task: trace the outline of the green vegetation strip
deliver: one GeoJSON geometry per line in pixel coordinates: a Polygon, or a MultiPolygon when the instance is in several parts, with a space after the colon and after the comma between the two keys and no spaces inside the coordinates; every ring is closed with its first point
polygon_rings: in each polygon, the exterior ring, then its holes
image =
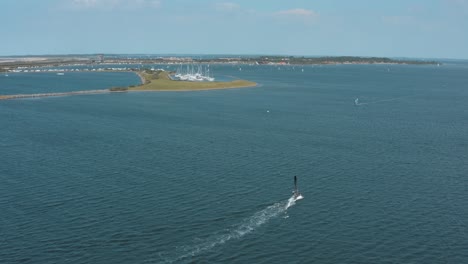
{"type": "Polygon", "coordinates": [[[236,80],[228,82],[199,82],[181,81],[171,80],[168,72],[160,71],[153,72],[148,71],[138,73],[144,82],[142,85],[134,87],[129,87],[128,91],[191,91],[200,90],[221,89],[236,88],[257,86],[257,83],[245,80],[236,80]]]}

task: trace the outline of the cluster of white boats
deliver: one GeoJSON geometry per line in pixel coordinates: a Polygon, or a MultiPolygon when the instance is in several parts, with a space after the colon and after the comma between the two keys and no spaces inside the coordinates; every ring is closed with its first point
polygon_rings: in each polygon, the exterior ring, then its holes
{"type": "Polygon", "coordinates": [[[216,79],[213,77],[213,73],[210,70],[209,64],[205,66],[200,64],[199,65],[195,65],[191,64],[193,65],[180,65],[177,70],[175,76],[174,74],[175,79],[183,81],[213,81],[216,79]]]}

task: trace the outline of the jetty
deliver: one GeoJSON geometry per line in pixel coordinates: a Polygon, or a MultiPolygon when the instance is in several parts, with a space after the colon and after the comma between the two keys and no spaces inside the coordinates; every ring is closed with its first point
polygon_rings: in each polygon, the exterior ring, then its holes
{"type": "Polygon", "coordinates": [[[112,91],[108,89],[105,89],[101,90],[95,90],[75,91],[68,92],[50,93],[46,93],[26,94],[2,95],[0,95],[0,100],[16,99],[29,98],[49,97],[66,96],[76,95],[97,94],[104,94],[114,92],[119,92],[117,91],[112,91]]]}

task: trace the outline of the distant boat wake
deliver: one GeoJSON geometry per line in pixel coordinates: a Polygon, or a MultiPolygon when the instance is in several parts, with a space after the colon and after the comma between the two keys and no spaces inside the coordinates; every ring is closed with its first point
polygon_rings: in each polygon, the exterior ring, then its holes
{"type": "Polygon", "coordinates": [[[387,99],[380,100],[367,102],[361,103],[359,100],[359,98],[357,98],[354,100],[354,104],[355,106],[359,106],[373,104],[384,102],[386,102],[398,100],[404,98],[409,97],[411,96],[403,96],[399,97],[387,99]]]}
{"type": "Polygon", "coordinates": [[[276,203],[267,207],[264,209],[257,212],[251,216],[242,220],[240,224],[233,226],[222,233],[209,236],[209,237],[198,242],[194,245],[188,246],[181,249],[182,252],[178,252],[177,256],[172,258],[166,258],[160,263],[173,263],[182,261],[187,258],[196,256],[215,247],[226,243],[231,240],[239,239],[252,232],[272,219],[277,217],[283,213],[285,213],[291,206],[295,205],[297,199],[294,195],[288,199],[288,200],[276,203]]]}

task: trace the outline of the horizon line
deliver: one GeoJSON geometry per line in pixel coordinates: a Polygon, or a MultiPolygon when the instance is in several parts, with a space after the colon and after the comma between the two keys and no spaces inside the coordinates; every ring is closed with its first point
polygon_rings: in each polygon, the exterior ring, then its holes
{"type": "Polygon", "coordinates": [[[127,55],[150,56],[214,56],[242,56],[272,56],[295,57],[314,57],[318,58],[323,57],[349,57],[372,58],[379,58],[402,59],[435,60],[433,59],[444,60],[468,60],[468,58],[458,58],[436,57],[419,57],[397,56],[379,56],[373,55],[369,56],[357,55],[307,55],[303,54],[299,55],[283,54],[248,53],[74,53],[62,54],[56,53],[58,54],[22,54],[0,55],[0,58],[17,57],[28,58],[26,57],[55,56],[87,56],[108,55],[127,55]]]}

